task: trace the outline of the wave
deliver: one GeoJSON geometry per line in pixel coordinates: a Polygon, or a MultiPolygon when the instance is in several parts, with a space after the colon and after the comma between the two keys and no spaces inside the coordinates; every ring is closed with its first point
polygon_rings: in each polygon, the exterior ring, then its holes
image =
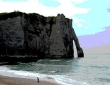
{"type": "Polygon", "coordinates": [[[19,70],[20,71],[14,70],[12,70],[7,67],[1,66],[0,67],[0,75],[6,76],[13,77],[28,78],[36,78],[36,77],[49,79],[53,79],[57,82],[63,85],[90,85],[85,82],[77,81],[67,77],[66,75],[54,75],[42,74],[34,72],[25,71],[19,70]]]}
{"type": "MultiPolygon", "coordinates": [[[[110,85],[109,81],[110,83],[110,80],[108,79],[98,79],[103,82],[97,82],[97,84],[94,80],[94,78],[92,82],[90,82],[86,80],[85,81],[83,80],[78,79],[78,77],[75,77],[75,75],[71,73],[67,73],[64,75],[65,74],[61,75],[57,75],[45,74],[37,73],[33,71],[32,72],[30,71],[26,71],[18,70],[20,71],[16,70],[12,70],[10,69],[6,66],[0,66],[0,75],[12,77],[28,78],[32,79],[30,78],[32,78],[36,79],[34,78],[39,77],[40,80],[40,78],[47,79],[54,79],[54,80],[62,85],[98,85],[96,84],[101,85],[110,85]]],[[[53,74],[55,71],[52,71],[53,74]]]]}
{"type": "Polygon", "coordinates": [[[58,61],[62,61],[60,60],[50,60],[48,61],[53,61],[57,62],[58,61]]]}

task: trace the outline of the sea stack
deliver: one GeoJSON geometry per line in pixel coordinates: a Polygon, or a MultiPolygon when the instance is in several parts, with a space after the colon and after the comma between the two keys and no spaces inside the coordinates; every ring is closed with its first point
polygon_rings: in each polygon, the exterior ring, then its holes
{"type": "MultiPolygon", "coordinates": [[[[74,57],[73,40],[74,40],[77,49],[77,53],[78,57],[84,57],[84,54],[82,49],[80,46],[78,39],[72,26],[72,19],[70,19],[66,18],[63,14],[59,14],[55,17],[51,16],[52,17],[45,17],[36,13],[31,13],[27,14],[22,12],[16,11],[15,12],[7,13],[0,13],[0,52],[0,56],[2,57],[7,55],[10,56],[16,56],[33,57],[33,56],[41,59],[42,58],[72,58],[74,57]]],[[[18,58],[20,57],[16,57],[18,58]]]]}

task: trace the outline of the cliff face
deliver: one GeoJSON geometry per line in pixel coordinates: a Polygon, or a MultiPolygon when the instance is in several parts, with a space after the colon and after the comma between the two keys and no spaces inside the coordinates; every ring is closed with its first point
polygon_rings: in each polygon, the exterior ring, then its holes
{"type": "Polygon", "coordinates": [[[72,20],[67,18],[62,14],[59,14],[55,17],[44,17],[44,16],[33,13],[31,14],[27,14],[19,12],[14,12],[12,13],[7,13],[1,16],[0,19],[0,55],[8,55],[10,56],[21,55],[25,56],[26,55],[36,56],[40,58],[50,57],[51,58],[62,58],[60,57],[66,58],[70,58],[74,57],[73,42],[74,39],[76,46],[78,52],[78,57],[84,57],[83,51],[82,48],[81,48],[76,35],[73,28],[72,27],[72,20]]]}

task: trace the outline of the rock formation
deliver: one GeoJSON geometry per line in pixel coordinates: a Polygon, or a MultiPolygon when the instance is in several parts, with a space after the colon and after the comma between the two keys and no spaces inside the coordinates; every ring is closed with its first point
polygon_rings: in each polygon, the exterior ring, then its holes
{"type": "Polygon", "coordinates": [[[84,57],[83,51],[81,47],[80,46],[79,42],[73,28],[72,27],[72,20],[67,18],[62,14],[59,14],[55,17],[45,17],[41,15],[35,13],[25,14],[27,13],[17,12],[13,12],[9,13],[1,13],[0,16],[0,51],[0,56],[6,55],[13,56],[19,55],[20,56],[36,56],[40,58],[47,58],[45,57],[54,58],[73,58],[74,56],[73,44],[73,40],[74,40],[76,45],[78,56],[79,57],[84,57]]]}

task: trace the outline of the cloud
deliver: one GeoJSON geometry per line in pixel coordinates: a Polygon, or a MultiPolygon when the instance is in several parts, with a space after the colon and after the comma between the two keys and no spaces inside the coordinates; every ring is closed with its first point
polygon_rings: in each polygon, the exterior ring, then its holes
{"type": "Polygon", "coordinates": [[[110,8],[106,9],[109,11],[107,12],[110,12],[110,8]]]}
{"type": "Polygon", "coordinates": [[[80,19],[76,17],[73,17],[74,24],[75,22],[76,24],[80,29],[83,25],[84,27],[85,28],[89,28],[89,20],[80,19]],[[84,26],[85,22],[87,26],[84,26]]]}
{"type": "Polygon", "coordinates": [[[82,27],[82,24],[78,23],[77,25],[79,28],[82,27]]]}
{"type": "Polygon", "coordinates": [[[4,2],[1,0],[0,1],[0,12],[13,12],[11,11],[17,10],[28,13],[33,13],[31,12],[39,13],[46,16],[55,16],[59,13],[63,13],[66,17],[70,18],[70,17],[75,15],[78,14],[85,14],[91,9],[89,8],[79,8],[75,6],[76,2],[77,4],[80,3],[87,1],[88,0],[53,0],[61,3],[60,4],[58,7],[49,7],[42,4],[42,2],[40,2],[37,0],[30,0],[23,2],[4,2]]]}
{"type": "Polygon", "coordinates": [[[73,2],[73,3],[82,3],[88,0],[66,0],[64,1],[64,0],[53,0],[53,1],[57,1],[61,3],[67,3],[67,2],[72,3],[73,2]],[[66,1],[66,2],[65,2],[66,1]]]}
{"type": "Polygon", "coordinates": [[[108,27],[105,27],[105,30],[101,32],[95,34],[89,35],[78,36],[79,41],[81,46],[83,47],[90,48],[98,46],[100,46],[110,43],[110,39],[107,38],[110,36],[110,32],[109,34],[110,30],[110,26],[106,26],[108,27]]]}
{"type": "Polygon", "coordinates": [[[62,0],[53,0],[59,2],[60,2],[61,5],[57,7],[58,12],[61,13],[63,13],[67,16],[65,17],[70,17],[75,15],[78,14],[85,14],[91,9],[89,8],[80,8],[75,6],[76,4],[81,3],[86,1],[88,0],[64,0],[66,1],[62,0]]]}
{"type": "MultiPolygon", "coordinates": [[[[61,5],[57,8],[62,11],[59,11],[63,13],[67,16],[65,17],[71,17],[73,20],[75,24],[76,22],[77,27],[80,28],[83,26],[83,23],[87,23],[89,22],[83,19],[81,19],[74,17],[74,15],[81,14],[86,14],[92,9],[88,8],[84,8],[76,7],[76,4],[82,3],[88,1],[86,0],[65,0],[67,1],[61,0],[53,0],[56,1],[60,2],[61,5]],[[65,9],[66,9],[66,10],[65,11],[65,9]]],[[[88,27],[89,29],[89,26],[85,26],[88,27]]]]}
{"type": "Polygon", "coordinates": [[[77,17],[73,17],[74,22],[78,23],[81,22],[85,22],[85,20],[76,18],[77,17]]]}
{"type": "Polygon", "coordinates": [[[0,12],[11,12],[15,10],[17,10],[28,13],[33,12],[37,12],[38,10],[39,8],[40,10],[40,2],[39,4],[38,0],[29,0],[26,2],[6,2],[0,1],[0,12]]]}
{"type": "Polygon", "coordinates": [[[59,12],[60,14],[62,13],[68,18],[72,18],[74,22],[74,24],[75,22],[80,29],[83,25],[82,23],[86,22],[85,20],[81,19],[79,19],[75,17],[74,16],[78,14],[86,14],[92,9],[88,8],[81,8],[76,6],[76,5],[87,1],[88,0],[51,0],[55,2],[55,1],[60,3],[60,5],[56,7],[49,7],[42,4],[43,2],[43,0],[39,1],[41,0],[30,0],[23,2],[19,1],[21,2],[11,2],[7,1],[9,2],[4,2],[1,0],[0,1],[0,12],[11,12],[15,10],[15,11],[17,10],[23,12],[30,13],[34,13],[32,12],[37,13],[38,13],[45,16],[56,16],[59,12]]]}

